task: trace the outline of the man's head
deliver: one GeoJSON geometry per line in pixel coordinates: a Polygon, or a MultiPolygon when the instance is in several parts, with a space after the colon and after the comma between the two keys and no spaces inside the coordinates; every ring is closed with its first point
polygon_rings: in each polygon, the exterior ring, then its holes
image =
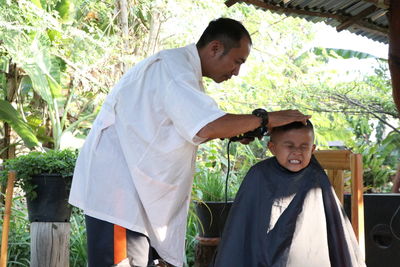
{"type": "Polygon", "coordinates": [[[296,172],[301,170],[308,166],[313,152],[315,150],[313,126],[309,120],[307,120],[307,125],[305,125],[301,122],[295,122],[282,126],[273,128],[270,134],[270,140],[268,143],[268,147],[271,152],[277,159],[280,165],[293,172],[296,172]]]}
{"type": "Polygon", "coordinates": [[[238,75],[241,66],[246,60],[250,52],[252,42],[249,33],[241,23],[235,20],[227,18],[219,18],[219,19],[211,21],[203,33],[196,45],[199,52],[202,68],[202,72],[203,76],[208,77],[219,83],[229,79],[234,75],[238,75]]]}

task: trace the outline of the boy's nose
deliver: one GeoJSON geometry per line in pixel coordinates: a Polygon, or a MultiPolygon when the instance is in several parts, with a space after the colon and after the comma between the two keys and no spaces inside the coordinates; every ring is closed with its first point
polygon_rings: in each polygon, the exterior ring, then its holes
{"type": "Polygon", "coordinates": [[[292,149],[292,153],[296,153],[301,154],[302,153],[302,149],[299,147],[293,147],[292,149]]]}

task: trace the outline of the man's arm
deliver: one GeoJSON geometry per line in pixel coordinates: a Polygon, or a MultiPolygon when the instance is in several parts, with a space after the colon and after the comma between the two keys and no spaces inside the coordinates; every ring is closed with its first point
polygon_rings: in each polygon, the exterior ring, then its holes
{"type": "MultiPolygon", "coordinates": [[[[228,138],[242,134],[260,127],[262,119],[254,115],[227,114],[209,123],[200,130],[196,135],[207,140],[218,138],[228,138]]],[[[297,110],[282,110],[284,111],[268,112],[268,117],[269,121],[267,125],[269,129],[296,121],[300,121],[306,124],[306,120],[311,117],[303,114],[297,110]]]]}

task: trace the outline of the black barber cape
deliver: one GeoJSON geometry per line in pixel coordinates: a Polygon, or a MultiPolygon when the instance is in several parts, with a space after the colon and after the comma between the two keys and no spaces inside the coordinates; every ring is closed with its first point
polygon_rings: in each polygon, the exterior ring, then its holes
{"type": "Polygon", "coordinates": [[[308,167],[295,173],[283,168],[273,156],[253,166],[247,174],[239,190],[225,225],[221,241],[218,247],[216,255],[211,266],[218,267],[281,267],[285,266],[304,267],[322,267],[326,266],[341,267],[365,266],[365,264],[350,223],[333,191],[327,176],[317,160],[313,157],[308,167]]]}

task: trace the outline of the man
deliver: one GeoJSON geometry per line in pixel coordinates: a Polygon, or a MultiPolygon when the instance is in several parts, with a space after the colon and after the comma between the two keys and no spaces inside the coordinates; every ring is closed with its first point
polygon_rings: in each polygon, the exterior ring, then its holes
{"type": "Polygon", "coordinates": [[[175,266],[182,266],[183,262],[186,221],[194,170],[194,164],[197,147],[200,143],[216,138],[227,138],[253,130],[267,123],[271,127],[295,121],[304,121],[310,117],[293,110],[273,112],[260,116],[227,114],[219,109],[214,100],[205,94],[201,76],[208,77],[219,83],[229,79],[234,75],[238,75],[241,65],[246,61],[252,45],[250,35],[241,23],[226,17],[211,22],[196,45],[190,45],[181,48],[162,51],[140,62],[125,74],[108,96],[87,138],[76,165],[69,202],[82,209],[86,215],[89,267],[116,266],[147,266],[153,264],[154,259],[161,259],[175,266]]]}

